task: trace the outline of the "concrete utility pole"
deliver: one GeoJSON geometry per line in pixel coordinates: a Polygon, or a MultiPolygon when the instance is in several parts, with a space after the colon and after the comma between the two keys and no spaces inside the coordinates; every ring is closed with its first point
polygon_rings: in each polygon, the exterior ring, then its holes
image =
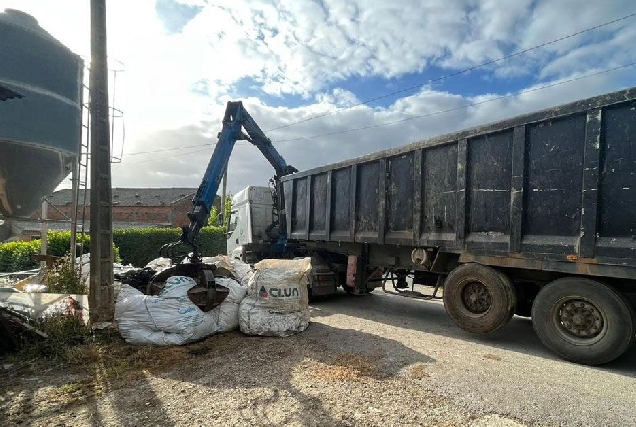
{"type": "Polygon", "coordinates": [[[113,264],[114,256],[112,248],[112,199],[110,157],[110,137],[108,99],[108,80],[106,22],[106,9],[105,0],[91,0],[91,54],[90,77],[91,164],[90,221],[90,234],[91,240],[89,306],[90,320],[93,325],[103,322],[110,322],[114,319],[113,264]]]}
{"type": "MultiPolygon", "coordinates": [[[[46,255],[48,250],[48,225],[47,221],[48,217],[48,200],[43,200],[41,207],[41,248],[40,252],[42,255],[46,255]]],[[[46,268],[46,262],[41,260],[41,268],[44,269],[46,268]]]]}

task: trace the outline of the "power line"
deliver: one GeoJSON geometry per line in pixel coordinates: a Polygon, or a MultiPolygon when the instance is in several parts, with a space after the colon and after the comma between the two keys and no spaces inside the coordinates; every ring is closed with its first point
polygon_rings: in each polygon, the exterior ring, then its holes
{"type": "Polygon", "coordinates": [[[266,132],[270,132],[290,127],[316,119],[331,115],[379,100],[417,89],[429,84],[468,73],[477,69],[509,59],[577,36],[604,27],[632,18],[636,16],[636,12],[613,20],[558,38],[541,44],[512,53],[496,59],[487,61],[462,70],[431,79],[415,85],[371,98],[365,100],[350,106],[340,108],[303,119],[267,130],[266,132]]]}
{"type": "Polygon", "coordinates": [[[146,154],[153,154],[158,152],[162,152],[178,150],[192,148],[197,148],[205,146],[213,146],[216,144],[210,143],[205,143],[207,144],[202,144],[194,145],[179,147],[175,147],[163,149],[154,150],[150,151],[144,151],[127,153],[123,153],[123,156],[130,156],[146,154]]]}
{"type": "Polygon", "coordinates": [[[203,148],[205,149],[201,149],[187,152],[183,153],[180,153],[165,157],[161,157],[144,160],[136,162],[122,162],[122,164],[131,165],[149,163],[162,160],[172,159],[176,157],[180,157],[188,155],[195,154],[201,152],[208,151],[208,148],[203,148]]]}
{"type": "MultiPolygon", "coordinates": [[[[122,154],[125,156],[130,156],[148,154],[152,154],[160,152],[172,151],[192,148],[196,148],[214,146],[217,144],[215,143],[204,143],[206,144],[201,144],[186,146],[161,149],[149,151],[145,151],[126,153],[122,154]]],[[[247,145],[240,142],[236,142],[235,145],[247,145]]]]}
{"type": "Polygon", "coordinates": [[[578,77],[565,80],[542,86],[524,90],[515,93],[492,98],[486,100],[448,109],[436,111],[431,113],[413,116],[406,118],[372,125],[316,135],[276,141],[278,143],[313,139],[322,137],[338,135],[358,131],[381,127],[404,122],[416,119],[434,116],[488,103],[520,95],[526,93],[534,92],[577,81],[587,78],[615,71],[636,65],[636,61],[631,63],[583,75],[578,77]]]}
{"type": "MultiPolygon", "coordinates": [[[[156,151],[168,151],[179,150],[191,148],[207,147],[202,149],[181,153],[176,154],[168,156],[149,159],[136,162],[120,162],[127,165],[140,164],[175,158],[207,151],[210,152],[208,147],[217,145],[215,144],[211,144],[204,144],[182,147],[177,147],[168,149],[158,150],[156,151]]],[[[148,154],[155,153],[151,151],[149,152],[140,152],[134,154],[148,154]]],[[[236,142],[235,145],[240,146],[245,146],[249,144],[247,144],[236,142]]]]}

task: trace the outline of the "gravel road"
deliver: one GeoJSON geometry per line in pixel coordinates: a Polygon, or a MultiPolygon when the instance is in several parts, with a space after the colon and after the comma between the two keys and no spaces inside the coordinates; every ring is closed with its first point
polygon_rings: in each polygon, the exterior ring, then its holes
{"type": "Polygon", "coordinates": [[[305,333],[287,338],[246,337],[237,332],[211,337],[203,343],[188,347],[180,366],[154,373],[146,372],[142,378],[123,385],[101,384],[105,392],[99,397],[60,407],[46,400],[73,379],[63,372],[44,373],[33,378],[20,378],[10,392],[0,397],[0,425],[74,425],[382,425],[516,426],[523,425],[636,425],[636,348],[611,365],[601,368],[576,365],[559,360],[541,346],[528,319],[516,318],[505,328],[489,336],[476,336],[465,333],[454,326],[438,302],[416,300],[385,294],[377,290],[372,296],[354,297],[341,293],[312,304],[312,323],[305,333]]]}
{"type": "Polygon", "coordinates": [[[591,367],[573,364],[561,360],[544,348],[534,333],[530,319],[515,316],[509,325],[497,332],[483,336],[469,334],[457,328],[445,313],[441,302],[421,301],[379,293],[367,299],[359,298],[353,301],[339,296],[316,306],[315,320],[322,322],[317,313],[326,313],[329,324],[340,325],[394,340],[430,359],[426,364],[428,387],[472,414],[496,413],[505,415],[528,424],[555,425],[636,425],[636,347],[632,347],[623,357],[604,367],[591,367]]]}

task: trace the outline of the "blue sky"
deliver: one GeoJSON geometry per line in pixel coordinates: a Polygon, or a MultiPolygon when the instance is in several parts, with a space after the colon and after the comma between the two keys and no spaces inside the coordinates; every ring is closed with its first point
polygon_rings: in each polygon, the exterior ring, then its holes
{"type": "MultiPolygon", "coordinates": [[[[410,87],[632,14],[636,9],[633,0],[582,2],[578,0],[427,0],[421,3],[410,0],[233,0],[108,0],[108,40],[110,57],[123,63],[125,70],[117,79],[118,107],[125,111],[126,136],[123,163],[113,166],[113,181],[116,186],[198,186],[212,149],[204,144],[215,143],[226,101],[241,99],[263,129],[271,129],[341,109],[374,97],[410,87]],[[176,150],[158,154],[135,154],[169,147],[176,150]],[[200,144],[202,148],[178,149],[200,144]]],[[[476,70],[370,103],[271,132],[270,136],[288,162],[302,170],[551,106],[636,85],[635,66],[534,92],[526,91],[541,85],[549,85],[636,61],[636,17],[632,17],[476,70]],[[450,109],[454,111],[396,125],[294,142],[276,142],[389,122],[450,109]],[[461,107],[486,100],[494,100],[474,107],[461,107]]],[[[88,2],[81,0],[0,0],[0,7],[19,8],[35,16],[48,32],[88,59],[88,2]]],[[[229,187],[234,193],[247,185],[265,185],[272,172],[271,166],[250,145],[239,145],[230,161],[229,187]]]]}

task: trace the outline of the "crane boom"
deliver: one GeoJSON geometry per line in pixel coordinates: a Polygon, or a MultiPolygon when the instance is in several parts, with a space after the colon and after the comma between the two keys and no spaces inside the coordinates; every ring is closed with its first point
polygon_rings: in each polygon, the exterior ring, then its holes
{"type": "MultiPolygon", "coordinates": [[[[191,210],[187,215],[190,221],[189,226],[183,226],[180,241],[173,244],[166,245],[173,249],[176,244],[185,244],[194,248],[190,260],[195,261],[199,259],[199,252],[197,240],[200,229],[205,225],[213,206],[222,177],[227,167],[232,151],[237,140],[244,140],[248,141],[257,147],[274,168],[275,172],[274,180],[276,184],[278,198],[282,198],[282,193],[279,180],[282,176],[297,172],[295,168],[287,164],[268,138],[245,109],[241,101],[228,101],[224,117],[222,129],[218,136],[218,140],[211,157],[200,185],[192,200],[193,206],[191,210]]],[[[283,200],[278,200],[278,207],[284,207],[283,200]]]]}

